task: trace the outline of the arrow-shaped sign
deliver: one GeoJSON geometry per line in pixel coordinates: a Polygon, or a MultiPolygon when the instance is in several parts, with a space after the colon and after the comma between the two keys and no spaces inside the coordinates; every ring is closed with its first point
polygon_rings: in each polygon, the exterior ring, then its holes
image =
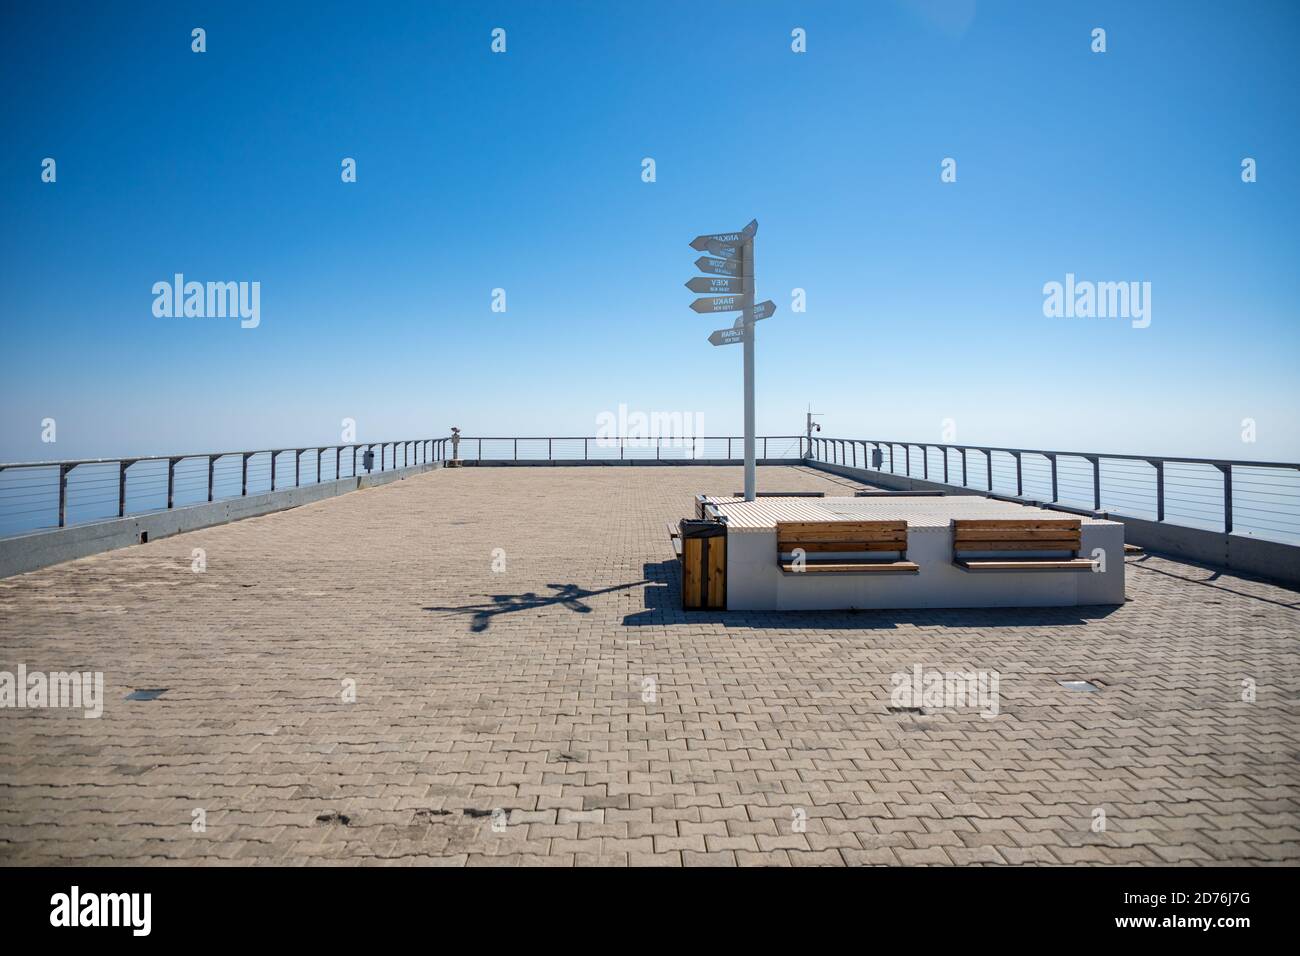
{"type": "Polygon", "coordinates": [[[744,328],[734,328],[714,331],[709,337],[709,341],[715,346],[741,343],[745,341],[746,334],[744,328]]]}
{"type": "Polygon", "coordinates": [[[689,244],[695,249],[701,251],[707,250],[710,242],[735,245],[751,239],[756,233],[758,226],[757,220],[753,220],[739,232],[704,235],[698,236],[689,244]]]}
{"type": "Polygon", "coordinates": [[[736,243],[726,243],[711,239],[705,244],[705,249],[710,255],[720,257],[725,259],[736,258],[740,258],[741,254],[741,245],[736,243]]]}
{"type": "MultiPolygon", "coordinates": [[[[774,313],[775,307],[771,300],[767,300],[761,303],[753,309],[753,314],[752,321],[758,321],[769,317],[774,313]]],[[[743,327],[746,321],[744,314],[735,320],[734,327],[738,329],[743,327]]]]}
{"type": "Polygon", "coordinates": [[[722,277],[695,277],[686,282],[686,287],[696,293],[742,293],[753,290],[753,279],[722,277]]]}
{"type": "Polygon", "coordinates": [[[700,313],[713,313],[740,310],[744,309],[744,297],[737,295],[698,298],[690,305],[693,310],[700,313]]]}
{"type": "Polygon", "coordinates": [[[740,276],[742,269],[742,263],[740,259],[721,259],[702,256],[695,261],[694,265],[699,271],[713,274],[731,276],[740,276]]]}

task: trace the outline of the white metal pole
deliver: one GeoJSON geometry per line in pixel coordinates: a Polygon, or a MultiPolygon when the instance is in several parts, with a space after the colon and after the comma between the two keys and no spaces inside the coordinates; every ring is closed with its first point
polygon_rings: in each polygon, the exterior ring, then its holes
{"type": "Polygon", "coordinates": [[[754,302],[754,240],[752,236],[743,244],[742,263],[742,283],[746,290],[743,295],[745,332],[744,345],[744,452],[745,456],[744,497],[745,501],[754,501],[756,496],[755,447],[755,400],[754,367],[756,324],[753,318],[754,302]]]}

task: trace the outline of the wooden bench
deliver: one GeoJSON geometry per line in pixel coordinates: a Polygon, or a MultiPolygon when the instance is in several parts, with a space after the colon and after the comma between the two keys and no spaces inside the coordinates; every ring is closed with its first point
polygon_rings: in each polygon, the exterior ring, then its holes
{"type": "Polygon", "coordinates": [[[953,539],[953,564],[967,571],[1091,571],[1095,565],[1091,559],[1077,557],[1081,544],[1081,523],[1079,519],[954,519],[951,523],[953,539]],[[963,556],[980,553],[999,552],[997,556],[963,556]],[[1051,556],[1054,551],[1067,553],[1069,557],[1051,556]]]}
{"type": "Polygon", "coordinates": [[[903,521],[826,521],[822,522],[777,522],[776,527],[778,564],[784,573],[919,573],[919,565],[906,559],[907,543],[907,523],[903,521]],[[897,557],[862,556],[862,552],[895,552],[897,557]],[[784,557],[799,548],[805,553],[802,561],[784,557]]]}

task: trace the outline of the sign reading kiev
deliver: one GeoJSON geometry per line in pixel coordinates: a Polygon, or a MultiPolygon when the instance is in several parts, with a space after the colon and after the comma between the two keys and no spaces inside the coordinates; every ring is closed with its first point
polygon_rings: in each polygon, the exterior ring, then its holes
{"type": "Polygon", "coordinates": [[[775,305],[770,299],[755,305],[754,240],[758,226],[757,220],[753,220],[739,232],[696,236],[690,244],[693,249],[709,253],[695,260],[696,269],[709,275],[692,277],[684,285],[694,293],[713,293],[696,299],[690,304],[693,311],[703,314],[741,312],[732,328],[716,330],[709,335],[709,342],[715,346],[742,344],[744,349],[745,500],[752,501],[756,495],[754,420],[754,346],[756,322],[775,313],[775,305]]]}

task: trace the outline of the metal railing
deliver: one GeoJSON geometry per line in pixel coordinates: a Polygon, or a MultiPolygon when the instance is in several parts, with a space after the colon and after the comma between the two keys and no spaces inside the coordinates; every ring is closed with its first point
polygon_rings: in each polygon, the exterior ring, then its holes
{"type": "MultiPolygon", "coordinates": [[[[1000,496],[1077,510],[1101,512],[1286,541],[1300,541],[1300,463],[1094,453],[964,445],[781,435],[757,437],[756,454],[762,460],[792,462],[809,460],[863,467],[1000,496]]],[[[180,455],[0,464],[0,537],[157,511],[360,475],[366,450],[375,452],[373,470],[380,472],[451,458],[450,437],[400,441],[180,455]]],[[[743,438],[738,436],[669,438],[467,436],[460,438],[459,457],[466,462],[739,462],[743,456],[743,438]]]]}
{"type": "Polygon", "coordinates": [[[1300,540],[1300,463],[1079,452],[947,444],[814,437],[810,456],[813,460],[870,469],[1027,501],[1235,533],[1244,533],[1282,541],[1300,540]]]}
{"type": "MultiPolygon", "coordinates": [[[[465,461],[584,461],[591,462],[614,461],[737,461],[743,458],[743,436],[650,437],[487,437],[469,436],[460,438],[460,458],[465,461]]],[[[806,457],[807,441],[801,436],[756,436],[756,458],[768,460],[799,461],[806,457]]]]}
{"type": "MultiPolygon", "coordinates": [[[[377,451],[372,470],[380,472],[451,458],[451,437],[399,441],[111,459],[82,459],[0,464],[0,537],[160,511],[359,475],[366,451],[377,451]]],[[[739,460],[743,453],[743,437],[650,438],[548,437],[461,437],[458,456],[464,461],[640,461],[739,460]]],[[[798,461],[805,459],[806,442],[799,436],[763,436],[756,439],[759,458],[798,461]]]]}
{"type": "Polygon", "coordinates": [[[449,438],[413,440],[163,456],[139,456],[116,459],[83,459],[0,464],[0,537],[163,510],[353,477],[368,471],[385,472],[440,460],[448,451],[449,438]],[[376,452],[370,470],[364,467],[366,452],[376,452]]]}

